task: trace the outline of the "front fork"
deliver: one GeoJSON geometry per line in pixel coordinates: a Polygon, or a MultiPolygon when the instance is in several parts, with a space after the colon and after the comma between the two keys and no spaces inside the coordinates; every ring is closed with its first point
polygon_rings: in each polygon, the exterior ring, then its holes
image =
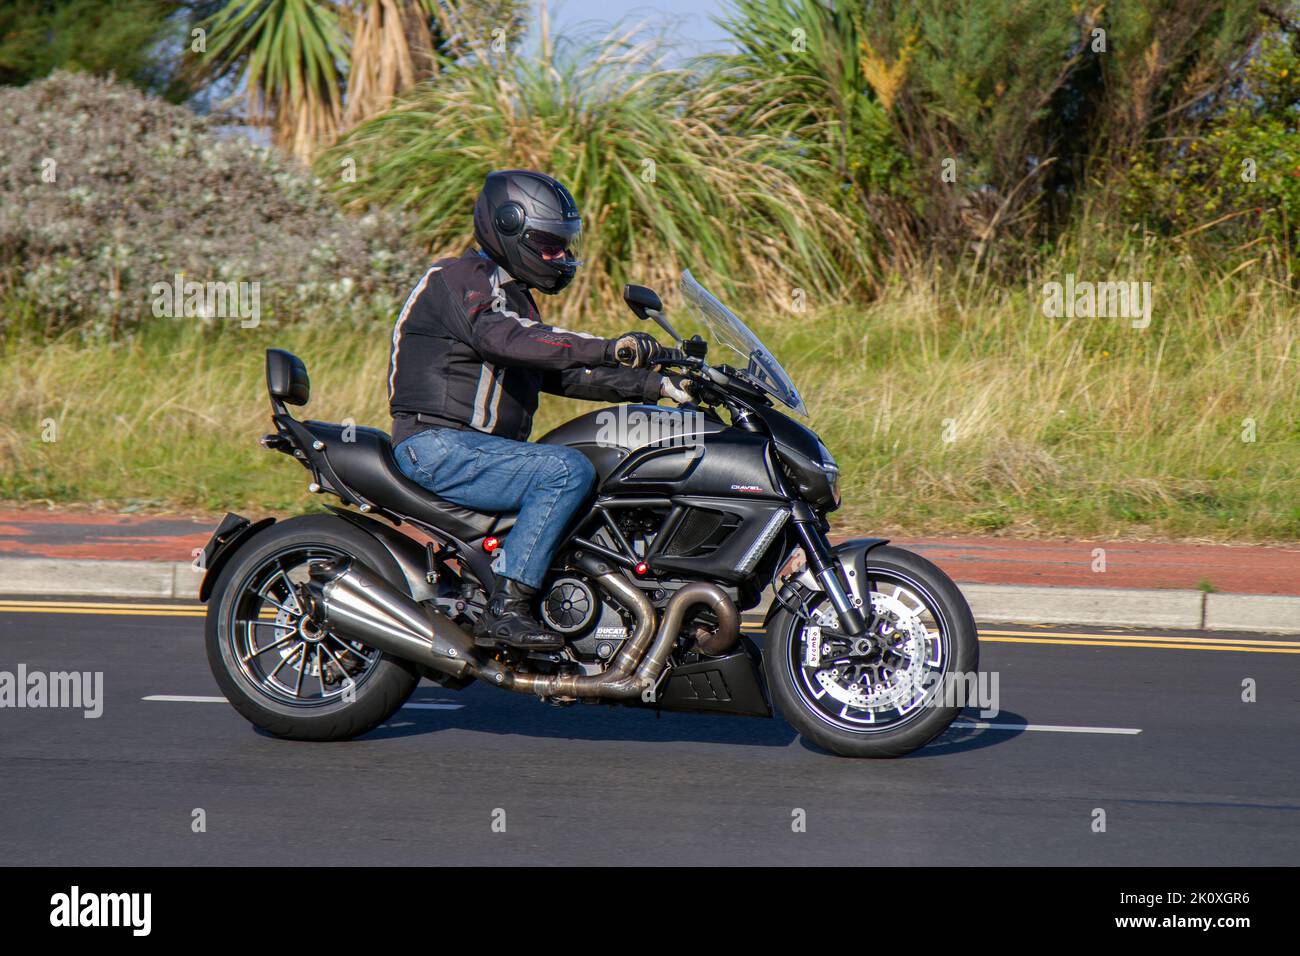
{"type": "Polygon", "coordinates": [[[837,613],[840,629],[855,637],[863,635],[868,628],[861,607],[854,603],[851,590],[843,576],[840,564],[832,555],[829,543],[821,529],[815,513],[806,503],[798,502],[792,510],[795,528],[805,552],[809,569],[821,584],[837,613]]]}

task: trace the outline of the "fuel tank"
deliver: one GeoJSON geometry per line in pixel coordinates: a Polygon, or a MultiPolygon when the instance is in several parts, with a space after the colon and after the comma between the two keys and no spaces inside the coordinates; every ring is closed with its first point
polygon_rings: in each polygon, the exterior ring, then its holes
{"type": "Polygon", "coordinates": [[[775,466],[768,437],[730,426],[714,414],[700,410],[629,404],[597,409],[565,423],[538,439],[539,443],[566,445],[581,451],[595,465],[601,494],[633,495],[780,498],[772,472],[775,466]]]}

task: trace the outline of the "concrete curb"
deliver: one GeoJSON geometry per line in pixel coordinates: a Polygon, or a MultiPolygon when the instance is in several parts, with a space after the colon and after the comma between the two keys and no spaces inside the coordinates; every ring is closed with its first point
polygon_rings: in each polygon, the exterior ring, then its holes
{"type": "MultiPolygon", "coordinates": [[[[1051,586],[968,584],[960,584],[979,623],[1038,624],[1254,631],[1300,635],[1300,596],[1205,593],[1197,590],[1095,588],[1051,586]]],[[[0,558],[0,595],[47,595],[196,600],[202,576],[189,562],[83,560],[34,558],[0,558]]]]}
{"type": "Polygon", "coordinates": [[[0,558],[0,595],[52,595],[171,599],[196,599],[203,575],[188,562],[89,560],[39,558],[0,558]]]}

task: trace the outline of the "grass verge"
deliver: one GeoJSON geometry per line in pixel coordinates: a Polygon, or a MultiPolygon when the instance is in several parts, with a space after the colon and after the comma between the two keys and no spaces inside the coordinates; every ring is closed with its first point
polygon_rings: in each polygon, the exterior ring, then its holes
{"type": "MultiPolygon", "coordinates": [[[[1121,319],[1043,317],[1038,286],[971,293],[924,284],[899,284],[866,310],[814,309],[802,314],[744,313],[804,391],[814,426],[841,462],[845,506],[836,516],[837,530],[875,530],[890,533],[996,533],[1023,536],[1159,537],[1217,541],[1295,542],[1300,537],[1300,316],[1285,294],[1257,285],[1184,281],[1177,262],[1138,270],[1155,276],[1153,322],[1142,330],[1121,319]]],[[[309,417],[388,426],[384,393],[390,321],[356,319],[294,326],[214,329],[179,323],[152,326],[129,341],[88,345],[73,337],[46,342],[13,338],[0,347],[0,393],[7,397],[0,425],[0,498],[19,501],[98,502],[111,506],[293,511],[312,506],[304,470],[256,444],[269,425],[262,375],[264,347],[288,347],[307,361],[315,387],[309,417]]],[[[575,412],[582,403],[544,397],[536,435],[575,412]]],[[[586,326],[609,334],[630,324],[623,314],[592,320],[586,326]]]]}

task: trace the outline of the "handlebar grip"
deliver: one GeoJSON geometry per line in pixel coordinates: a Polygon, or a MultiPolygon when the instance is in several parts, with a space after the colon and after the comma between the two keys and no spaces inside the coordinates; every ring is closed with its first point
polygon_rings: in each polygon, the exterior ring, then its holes
{"type": "Polygon", "coordinates": [[[635,359],[636,355],[636,349],[632,347],[624,346],[616,349],[615,354],[616,359],[623,363],[627,363],[635,359]]]}

